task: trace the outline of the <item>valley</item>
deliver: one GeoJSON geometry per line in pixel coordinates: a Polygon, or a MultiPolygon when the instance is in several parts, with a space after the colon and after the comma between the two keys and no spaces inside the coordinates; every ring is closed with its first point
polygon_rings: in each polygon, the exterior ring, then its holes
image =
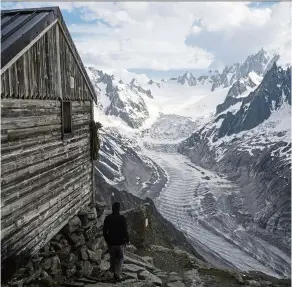
{"type": "Polygon", "coordinates": [[[245,271],[251,270],[258,271],[277,277],[290,277],[291,195],[290,130],[291,108],[291,68],[283,69],[275,64],[277,56],[269,57],[263,50],[249,57],[242,65],[238,64],[225,69],[221,75],[217,73],[195,79],[191,74],[187,73],[181,78],[158,82],[152,81],[141,83],[133,80],[128,83],[91,68],[90,75],[96,89],[104,100],[96,107],[95,120],[102,122],[100,159],[95,168],[96,176],[119,190],[123,190],[143,199],[152,198],[159,213],[185,234],[192,245],[212,266],[245,271]]]}

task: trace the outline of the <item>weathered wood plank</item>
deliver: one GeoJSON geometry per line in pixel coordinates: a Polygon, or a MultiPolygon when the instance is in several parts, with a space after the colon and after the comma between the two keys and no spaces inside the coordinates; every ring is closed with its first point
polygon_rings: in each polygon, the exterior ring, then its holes
{"type": "MultiPolygon", "coordinates": [[[[50,211],[50,216],[48,216],[47,209],[41,210],[40,211],[36,210],[37,211],[35,215],[33,215],[33,219],[30,220],[25,224],[22,218],[16,222],[16,225],[21,225],[21,230],[20,228],[14,229],[14,232],[7,233],[8,229],[13,228],[13,225],[3,230],[3,234],[4,234],[8,241],[10,241],[10,237],[13,237],[11,241],[17,240],[21,238],[22,228],[25,228],[27,233],[32,232],[35,227],[38,227],[34,224],[41,223],[38,221],[43,220],[43,221],[47,218],[49,219],[53,217],[53,214],[65,205],[69,206],[74,204],[73,198],[82,195],[86,195],[83,193],[88,191],[87,190],[83,191],[83,189],[79,188],[74,189],[74,185],[66,185],[66,193],[62,191],[61,193],[61,197],[54,198],[52,201],[52,205],[49,207],[50,211]]],[[[84,179],[77,186],[80,187],[85,185],[89,185],[88,180],[84,179]]]]}
{"type": "Polygon", "coordinates": [[[5,82],[4,84],[5,88],[5,93],[4,97],[7,98],[5,97],[9,97],[10,92],[9,83],[9,72],[8,70],[4,73],[3,78],[5,82]]]}
{"type": "MultiPolygon", "coordinates": [[[[23,139],[28,138],[35,135],[48,134],[46,133],[52,132],[52,133],[60,131],[61,127],[61,124],[54,124],[56,125],[51,125],[36,127],[19,129],[17,130],[7,130],[8,132],[8,140],[12,142],[12,141],[19,140],[23,139]]],[[[2,143],[2,138],[1,141],[2,143]]]]}
{"type": "Polygon", "coordinates": [[[12,79],[13,86],[13,93],[15,98],[18,97],[19,97],[19,83],[17,69],[17,63],[16,63],[12,66],[12,70],[13,80],[12,79]]]}
{"type": "Polygon", "coordinates": [[[63,143],[59,142],[53,146],[45,146],[47,147],[42,146],[42,149],[38,149],[30,152],[27,152],[19,158],[15,157],[9,159],[11,160],[4,162],[2,162],[1,167],[1,172],[4,176],[11,172],[15,172],[21,169],[29,168],[31,172],[32,166],[37,164],[50,158],[65,153],[71,152],[74,148],[78,148],[81,152],[81,146],[85,146],[88,142],[88,138],[86,138],[81,141],[75,142],[68,144],[64,147],[63,143]]]}
{"type": "MultiPolygon", "coordinates": [[[[4,164],[8,162],[20,160],[20,156],[22,158],[29,156],[39,153],[43,153],[45,149],[46,150],[60,147],[64,147],[64,142],[60,140],[60,135],[53,137],[50,134],[46,137],[41,137],[37,136],[36,138],[31,138],[25,142],[21,141],[15,142],[14,141],[15,145],[7,146],[7,152],[6,149],[4,154],[3,151],[3,146],[2,149],[1,164],[4,164]]],[[[66,145],[74,144],[74,143],[82,141],[89,138],[90,134],[84,131],[83,133],[76,135],[72,138],[67,141],[66,145]]],[[[5,131],[1,130],[1,133],[5,134],[5,131]]]]}
{"type": "MultiPolygon", "coordinates": [[[[40,149],[43,145],[50,144],[54,144],[56,141],[64,143],[61,141],[61,136],[59,130],[55,132],[50,132],[41,135],[37,134],[31,137],[11,142],[1,143],[1,159],[3,163],[7,157],[14,156],[20,156],[28,150],[36,148],[40,149]]],[[[76,126],[76,129],[74,129],[74,137],[66,141],[67,144],[74,141],[81,139],[85,137],[89,138],[89,127],[87,127],[83,125],[76,126]]],[[[8,138],[7,131],[1,129],[1,133],[8,138]]],[[[5,139],[3,136],[3,141],[5,139]]],[[[72,127],[75,128],[75,126],[72,127]]]]}
{"type": "Polygon", "coordinates": [[[51,101],[49,100],[44,101],[36,100],[29,99],[21,101],[16,101],[12,99],[5,99],[1,100],[1,108],[21,108],[21,109],[25,108],[29,109],[46,108],[61,108],[61,103],[60,101],[52,100],[51,101]]]}
{"type": "Polygon", "coordinates": [[[36,236],[34,241],[30,240],[28,244],[27,245],[27,249],[30,250],[39,250],[44,244],[48,242],[48,238],[52,238],[68,221],[68,219],[75,215],[81,207],[86,205],[89,204],[89,203],[91,199],[90,194],[88,194],[82,198],[83,199],[76,202],[76,203],[71,209],[67,210],[67,213],[63,213],[57,212],[59,213],[55,216],[56,220],[49,225],[47,229],[43,232],[36,236]]]}
{"type": "Polygon", "coordinates": [[[13,97],[13,80],[12,76],[13,74],[11,70],[12,70],[12,68],[11,66],[8,70],[8,74],[9,88],[9,97],[13,97]]]}
{"type": "Polygon", "coordinates": [[[57,234],[57,232],[67,224],[68,220],[74,216],[80,209],[80,208],[89,204],[91,200],[91,195],[89,192],[87,195],[82,197],[82,200],[81,200],[70,209],[69,209],[68,213],[66,213],[58,214],[55,221],[51,223],[45,231],[46,231],[46,233],[38,238],[39,242],[35,245],[31,243],[28,247],[29,250],[39,250],[42,246],[48,242],[48,238],[52,238],[53,236],[57,234]]]}
{"type": "MultiPolygon", "coordinates": [[[[48,221],[44,223],[39,220],[35,225],[36,226],[33,230],[33,234],[28,234],[25,238],[21,238],[13,244],[13,250],[17,251],[14,253],[18,254],[21,252],[23,244],[26,246],[26,250],[32,250],[32,248],[38,248],[35,246],[41,246],[47,242],[50,238],[60,230],[60,227],[64,226],[62,223],[68,221],[68,219],[78,212],[79,209],[86,204],[88,204],[90,200],[90,193],[81,199],[80,195],[76,196],[73,200],[74,206],[70,207],[67,206],[61,209],[56,212],[53,220],[48,221]],[[37,228],[40,224],[44,225],[46,223],[45,228],[42,232],[37,232],[37,228]]],[[[2,255],[5,250],[2,246],[2,255]]]]}
{"type": "Polygon", "coordinates": [[[41,117],[51,115],[58,115],[60,114],[60,110],[52,109],[47,109],[43,108],[39,109],[19,108],[1,108],[1,118],[11,118],[13,120],[12,118],[27,117],[33,116],[37,116],[41,117]]]}
{"type": "MultiPolygon", "coordinates": [[[[59,194],[58,188],[62,187],[65,183],[69,182],[72,178],[76,179],[80,177],[83,173],[88,175],[88,169],[90,165],[86,159],[85,159],[77,165],[72,167],[63,168],[62,173],[62,177],[56,173],[50,177],[50,181],[46,181],[41,185],[37,185],[33,188],[28,188],[24,191],[14,192],[16,193],[10,193],[10,196],[5,198],[3,201],[3,205],[11,204],[11,208],[14,208],[21,205],[23,207],[14,215],[21,214],[27,211],[23,210],[27,205],[37,201],[42,202],[46,202],[47,198],[49,198],[60,195],[59,194]]],[[[1,210],[3,218],[11,213],[10,209],[5,209],[1,210]]]]}
{"type": "Polygon", "coordinates": [[[53,219],[44,231],[39,237],[43,240],[47,238],[49,232],[53,232],[56,234],[57,232],[53,230],[56,229],[63,223],[61,222],[65,221],[69,216],[70,218],[76,214],[81,207],[86,205],[90,203],[91,197],[90,185],[89,184],[85,184],[75,193],[76,197],[72,197],[72,200],[76,200],[74,205],[72,205],[71,207],[67,206],[66,210],[65,208],[66,213],[60,213],[59,209],[54,215],[53,219]]]}
{"type": "Polygon", "coordinates": [[[67,162],[64,162],[58,166],[41,174],[39,174],[16,184],[12,184],[5,186],[1,189],[1,197],[3,204],[7,200],[11,201],[16,198],[20,198],[25,196],[36,191],[45,185],[55,180],[59,177],[65,177],[67,173],[73,172],[77,168],[89,161],[88,155],[84,154],[86,155],[81,155],[70,162],[70,166],[68,166],[67,162]]]}
{"type": "MultiPolygon", "coordinates": [[[[30,128],[35,127],[37,128],[41,126],[59,125],[61,123],[61,119],[60,115],[57,114],[53,115],[47,115],[44,117],[36,116],[24,117],[12,118],[14,119],[2,117],[1,120],[1,129],[13,130],[20,129],[30,128]]],[[[81,118],[77,115],[77,119],[81,118]]]]}
{"type": "Polygon", "coordinates": [[[25,53],[23,56],[23,79],[24,83],[23,81],[24,89],[24,97],[22,98],[26,99],[29,95],[29,90],[30,86],[29,88],[28,72],[27,58],[27,54],[25,53]]]}
{"type": "MultiPolygon", "coordinates": [[[[74,187],[70,185],[68,194],[63,198],[59,202],[59,204],[55,204],[50,211],[51,216],[49,217],[46,216],[45,212],[41,213],[37,216],[37,220],[32,221],[28,224],[21,225],[23,227],[19,229],[11,236],[7,236],[3,237],[2,244],[3,249],[7,248],[7,246],[11,246],[13,243],[18,241],[19,246],[14,246],[15,250],[22,245],[26,245],[28,240],[38,235],[40,236],[40,226],[44,233],[44,229],[50,225],[61,213],[66,212],[74,206],[77,202],[83,201],[81,196],[87,195],[82,192],[78,189],[73,193],[74,187]],[[71,195],[72,198],[67,198],[71,195]]],[[[21,224],[20,221],[17,225],[21,224]]],[[[3,233],[7,231],[3,230],[3,233]]]]}
{"type": "Polygon", "coordinates": [[[9,174],[3,173],[1,172],[2,181],[1,186],[4,186],[3,187],[7,184],[16,183],[20,181],[22,181],[34,175],[40,174],[48,170],[52,169],[52,168],[60,163],[67,162],[71,162],[69,161],[77,157],[84,152],[88,150],[88,148],[86,147],[75,147],[69,152],[71,153],[64,151],[63,153],[53,156],[52,156],[45,160],[31,166],[25,168],[17,169],[16,169],[12,172],[7,173],[9,174]]]}
{"type": "Polygon", "coordinates": [[[35,217],[44,212],[48,210],[64,197],[68,196],[73,190],[70,190],[70,186],[74,187],[74,184],[78,183],[78,185],[83,183],[88,183],[90,180],[90,175],[88,171],[84,169],[76,178],[76,180],[69,177],[63,178],[53,184],[49,184],[40,190],[40,195],[34,197],[34,201],[29,201],[29,198],[24,198],[25,201],[20,200],[16,201],[11,204],[11,210],[4,207],[2,208],[1,213],[3,219],[2,232],[4,237],[9,235],[13,230],[16,230],[15,225],[13,228],[13,223],[20,219],[22,225],[25,225],[32,221],[35,217]],[[55,192],[49,192],[51,188],[55,192]],[[12,229],[10,228],[12,223],[12,229]],[[35,208],[37,205],[37,209],[35,208]],[[5,227],[9,227],[8,229],[5,227]]]}

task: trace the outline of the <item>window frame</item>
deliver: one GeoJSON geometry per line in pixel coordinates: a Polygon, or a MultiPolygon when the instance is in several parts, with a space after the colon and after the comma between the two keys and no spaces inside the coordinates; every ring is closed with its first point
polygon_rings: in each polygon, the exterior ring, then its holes
{"type": "Polygon", "coordinates": [[[61,107],[62,125],[62,139],[66,139],[67,137],[71,137],[73,135],[72,122],[72,103],[71,101],[63,100],[61,103],[61,107]],[[65,121],[64,104],[70,103],[69,104],[69,108],[70,126],[70,130],[69,132],[65,132],[65,127],[64,125],[65,121]]]}

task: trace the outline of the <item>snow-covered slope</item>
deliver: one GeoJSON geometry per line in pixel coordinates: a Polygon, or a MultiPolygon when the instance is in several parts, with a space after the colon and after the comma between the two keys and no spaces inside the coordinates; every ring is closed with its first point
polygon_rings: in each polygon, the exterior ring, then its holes
{"type": "Polygon", "coordinates": [[[289,246],[291,231],[291,196],[290,192],[291,186],[291,165],[290,161],[291,145],[291,69],[284,70],[275,64],[266,74],[258,88],[247,96],[240,102],[233,105],[215,117],[180,145],[179,151],[189,157],[194,163],[199,164],[207,168],[227,175],[241,187],[245,202],[245,211],[259,227],[259,234],[261,228],[270,232],[274,236],[278,237],[278,245],[289,246]]]}
{"type": "Polygon", "coordinates": [[[139,77],[128,77],[127,81],[122,81],[112,76],[99,71],[90,76],[100,94],[100,104],[94,117],[103,124],[100,160],[96,165],[95,170],[99,177],[120,190],[125,190],[142,198],[152,197],[160,213],[185,233],[193,245],[208,261],[217,266],[246,270],[259,270],[274,275],[289,276],[291,268],[289,263],[290,249],[291,198],[290,193],[291,181],[290,144],[291,96],[291,71],[272,64],[276,58],[269,57],[265,51],[261,50],[257,54],[249,56],[244,63],[225,68],[222,73],[212,71],[196,79],[189,73],[177,79],[159,82],[139,77]],[[119,100],[123,103],[124,115],[121,111],[119,100]],[[219,84],[214,86],[216,78],[219,84]],[[137,113],[137,102],[140,109],[137,113]]]}
{"type": "Polygon", "coordinates": [[[267,53],[263,48],[255,54],[248,56],[246,60],[242,63],[236,63],[230,66],[226,66],[220,74],[218,70],[212,71],[212,70],[207,73],[196,78],[189,72],[184,73],[183,75],[176,78],[171,78],[168,82],[175,82],[184,85],[194,86],[199,85],[206,85],[210,86],[212,91],[220,87],[226,88],[232,85],[239,80],[248,77],[250,73],[254,73],[260,76],[264,76],[266,72],[270,69],[273,63],[279,59],[279,55],[275,54],[271,54],[267,53]]]}
{"type": "Polygon", "coordinates": [[[100,95],[100,105],[106,115],[110,115],[118,117],[128,124],[130,127],[135,128],[141,127],[145,120],[149,118],[149,112],[146,105],[145,101],[145,97],[152,98],[151,91],[145,90],[133,79],[130,84],[126,84],[121,80],[116,79],[113,75],[109,75],[93,68],[94,67],[87,67],[87,71],[96,89],[100,95]]]}

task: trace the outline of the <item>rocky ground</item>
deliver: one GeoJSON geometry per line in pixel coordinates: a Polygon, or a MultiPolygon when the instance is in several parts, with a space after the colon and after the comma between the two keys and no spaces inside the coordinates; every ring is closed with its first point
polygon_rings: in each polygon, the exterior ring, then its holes
{"type": "Polygon", "coordinates": [[[70,220],[68,224],[27,263],[25,267],[20,268],[4,286],[85,286],[89,287],[110,286],[165,286],[169,287],[200,286],[224,286],[228,287],[243,286],[290,286],[289,280],[279,280],[260,273],[240,273],[227,271],[214,268],[196,254],[192,254],[175,245],[173,237],[169,234],[160,220],[156,220],[156,215],[152,212],[151,205],[146,203],[123,212],[127,219],[131,243],[126,249],[123,270],[123,282],[115,284],[112,280],[112,276],[109,270],[109,256],[106,245],[102,236],[102,224],[105,217],[109,212],[106,208],[106,204],[98,203],[86,208],[70,220]]]}

